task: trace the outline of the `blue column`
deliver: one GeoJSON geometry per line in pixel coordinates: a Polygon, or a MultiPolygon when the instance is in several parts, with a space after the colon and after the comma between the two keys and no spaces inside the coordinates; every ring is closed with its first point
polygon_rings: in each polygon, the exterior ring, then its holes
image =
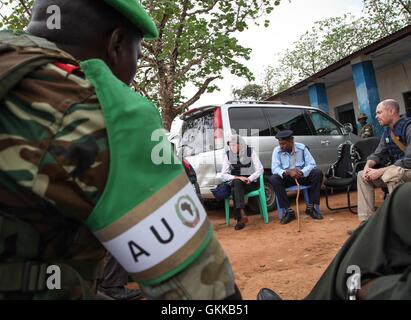
{"type": "Polygon", "coordinates": [[[323,111],[327,113],[329,112],[328,100],[327,97],[325,85],[324,83],[320,83],[309,86],[308,89],[309,97],[311,106],[319,108],[323,111]]]}
{"type": "Polygon", "coordinates": [[[368,117],[368,122],[373,126],[375,135],[378,136],[382,135],[383,130],[375,118],[375,113],[377,106],[380,101],[379,93],[374,69],[372,61],[366,61],[358,63],[352,65],[353,77],[354,82],[356,89],[357,98],[359,105],[359,109],[360,113],[365,113],[368,117]]]}

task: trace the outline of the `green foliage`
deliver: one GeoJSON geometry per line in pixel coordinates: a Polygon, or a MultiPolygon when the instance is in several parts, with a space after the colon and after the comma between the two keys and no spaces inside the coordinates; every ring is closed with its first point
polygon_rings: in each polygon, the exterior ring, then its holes
{"type": "Polygon", "coordinates": [[[378,40],[395,32],[411,23],[411,1],[395,0],[364,0],[364,6],[363,17],[357,18],[349,14],[316,22],[311,30],[302,35],[300,39],[294,43],[292,48],[288,49],[280,56],[278,65],[266,68],[264,79],[264,85],[276,93],[280,92],[303,80],[360,49],[378,40]]]}
{"type": "Polygon", "coordinates": [[[221,78],[222,71],[225,67],[234,75],[245,78],[250,81],[254,78],[252,73],[240,60],[250,60],[251,49],[240,45],[233,34],[247,29],[251,23],[269,25],[262,17],[273,10],[281,1],[265,0],[189,0],[178,1],[145,0],[141,1],[156,21],[160,34],[160,39],[151,43],[144,43],[144,55],[136,81],[136,88],[160,106],[166,126],[169,120],[167,116],[173,118],[198,100],[203,93],[218,90],[213,81],[221,78]],[[197,92],[191,97],[183,96],[183,90],[189,83],[195,85],[197,92]]]}
{"type": "MultiPolygon", "coordinates": [[[[166,127],[170,124],[172,119],[199,99],[203,93],[218,90],[213,81],[220,78],[225,67],[233,74],[252,81],[253,75],[250,71],[241,61],[250,59],[251,49],[240,45],[233,34],[247,29],[252,22],[256,24],[260,22],[267,27],[270,21],[262,19],[265,15],[271,12],[281,0],[141,0],[143,5],[154,19],[160,32],[160,39],[143,43],[143,55],[134,85],[136,89],[158,104],[166,127]],[[197,91],[192,97],[186,97],[182,95],[183,89],[190,83],[196,87],[197,91]]],[[[33,0],[0,0],[2,8],[2,22],[0,26],[15,30],[22,30],[28,23],[33,0]]]]}
{"type": "Polygon", "coordinates": [[[31,8],[34,0],[0,0],[0,29],[6,29],[18,31],[22,31],[27,25],[29,21],[31,13],[31,8]]]}
{"type": "Polygon", "coordinates": [[[247,100],[260,101],[264,100],[270,96],[271,94],[270,92],[266,92],[264,86],[250,83],[248,84],[242,88],[238,88],[233,90],[233,94],[236,100],[247,100]]]}

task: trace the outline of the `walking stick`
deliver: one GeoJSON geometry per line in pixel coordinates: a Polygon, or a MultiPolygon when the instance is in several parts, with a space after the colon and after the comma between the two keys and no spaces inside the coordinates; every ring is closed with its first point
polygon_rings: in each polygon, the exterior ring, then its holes
{"type": "Polygon", "coordinates": [[[300,188],[300,184],[299,184],[297,179],[295,179],[295,182],[297,186],[297,192],[296,201],[297,215],[298,231],[299,233],[300,231],[300,219],[299,204],[300,188]]]}

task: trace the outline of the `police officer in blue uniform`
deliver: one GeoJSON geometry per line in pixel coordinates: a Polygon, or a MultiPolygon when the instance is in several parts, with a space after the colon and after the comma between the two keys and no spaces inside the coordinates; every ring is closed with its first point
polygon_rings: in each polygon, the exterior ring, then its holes
{"type": "Polygon", "coordinates": [[[323,178],[323,174],[321,170],[317,168],[315,160],[308,149],[304,144],[294,142],[293,131],[289,130],[284,130],[275,135],[279,142],[279,146],[274,149],[272,156],[272,170],[273,176],[270,177],[270,182],[273,187],[279,203],[280,207],[285,209],[285,213],[279,223],[286,224],[295,219],[295,212],[291,209],[289,200],[286,192],[286,188],[296,185],[296,180],[301,185],[306,185],[310,186],[310,200],[305,213],[315,219],[323,219],[320,213],[316,210],[315,205],[319,205],[320,201],[320,190],[323,178]]]}

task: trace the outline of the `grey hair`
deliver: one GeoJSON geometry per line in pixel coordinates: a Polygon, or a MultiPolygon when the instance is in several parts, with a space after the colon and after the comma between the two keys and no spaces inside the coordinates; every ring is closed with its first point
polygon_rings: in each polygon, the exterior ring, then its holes
{"type": "Polygon", "coordinates": [[[247,145],[244,139],[240,135],[236,134],[232,134],[229,138],[228,143],[234,143],[238,144],[242,146],[246,146],[247,145]]]}
{"type": "Polygon", "coordinates": [[[390,108],[393,109],[398,115],[400,112],[400,108],[399,104],[396,100],[392,99],[387,99],[383,101],[382,100],[381,105],[382,105],[386,108],[390,108]]]}

